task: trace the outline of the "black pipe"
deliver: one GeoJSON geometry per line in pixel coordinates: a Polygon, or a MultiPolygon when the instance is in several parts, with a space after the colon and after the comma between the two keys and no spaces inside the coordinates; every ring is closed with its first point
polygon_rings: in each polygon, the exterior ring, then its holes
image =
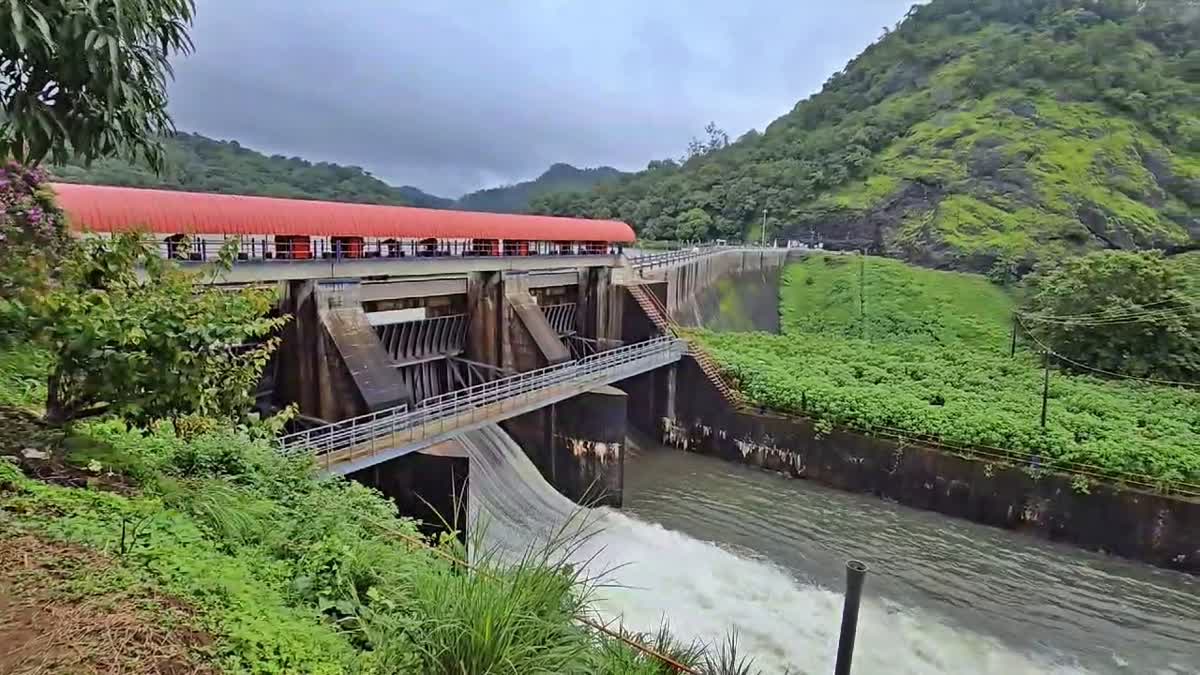
{"type": "Polygon", "coordinates": [[[846,565],[847,571],[847,584],[837,656],[835,667],[835,675],[849,675],[851,671],[851,663],[853,654],[861,596],[867,570],[867,566],[862,562],[855,560],[849,560],[846,565]]]}

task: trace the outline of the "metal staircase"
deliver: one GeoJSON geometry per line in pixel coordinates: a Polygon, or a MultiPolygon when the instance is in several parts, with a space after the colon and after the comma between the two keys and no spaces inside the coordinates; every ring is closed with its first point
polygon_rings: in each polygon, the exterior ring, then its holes
{"type": "Polygon", "coordinates": [[[728,402],[738,408],[745,403],[742,395],[722,372],[719,366],[708,352],[694,340],[687,339],[675,322],[670,319],[670,314],[660,299],[641,284],[632,284],[627,287],[632,297],[652,323],[665,335],[673,336],[687,340],[689,352],[710,382],[728,402]]]}

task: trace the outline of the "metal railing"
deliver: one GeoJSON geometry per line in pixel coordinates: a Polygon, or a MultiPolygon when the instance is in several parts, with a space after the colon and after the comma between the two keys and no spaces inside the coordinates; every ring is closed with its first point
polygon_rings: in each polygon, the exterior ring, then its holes
{"type": "Polygon", "coordinates": [[[357,460],[359,451],[369,455],[424,441],[481,423],[497,421],[522,412],[524,408],[549,396],[551,389],[571,385],[580,390],[620,380],[679,360],[686,351],[686,343],[673,337],[660,337],[643,342],[597,353],[581,359],[518,374],[428,398],[412,408],[403,405],[284,436],[277,440],[281,451],[290,454],[307,451],[325,459],[327,468],[335,453],[351,450],[357,460]]]}
{"type": "Polygon", "coordinates": [[[729,250],[725,247],[708,246],[703,248],[684,249],[642,256],[630,259],[631,266],[636,270],[652,269],[659,267],[663,267],[712,254],[724,250],[729,250]]]}
{"type": "Polygon", "coordinates": [[[714,254],[727,251],[755,251],[774,250],[778,247],[745,244],[741,245],[708,245],[628,258],[629,264],[636,270],[653,269],[708,256],[714,254]]]}

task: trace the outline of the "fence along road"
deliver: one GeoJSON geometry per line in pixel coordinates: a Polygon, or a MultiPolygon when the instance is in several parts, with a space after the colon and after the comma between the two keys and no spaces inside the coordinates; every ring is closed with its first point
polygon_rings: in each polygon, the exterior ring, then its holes
{"type": "Polygon", "coordinates": [[[580,359],[491,381],[426,399],[411,409],[404,405],[283,436],[277,441],[284,454],[312,453],[326,472],[338,474],[350,473],[440,442],[461,433],[510,418],[572,397],[596,388],[679,361],[687,350],[685,342],[673,337],[661,337],[591,355],[580,359]]]}

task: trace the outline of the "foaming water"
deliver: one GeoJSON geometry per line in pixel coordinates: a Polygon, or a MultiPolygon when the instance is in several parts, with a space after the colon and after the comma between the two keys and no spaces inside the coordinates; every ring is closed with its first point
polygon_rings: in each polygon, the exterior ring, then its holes
{"type": "Polygon", "coordinates": [[[517,554],[567,530],[589,534],[568,556],[614,585],[598,590],[597,611],[635,630],[654,630],[665,619],[678,636],[714,642],[736,627],[740,645],[764,672],[830,673],[841,612],[844,560],[853,555],[871,563],[854,661],[856,673],[1199,673],[1197,586],[1191,579],[1046,546],[1010,534],[813,487],[737,466],[672,451],[654,452],[626,462],[626,513],[605,509],[581,509],[549,487],[521,449],[497,427],[468,434],[463,443],[472,459],[469,501],[472,527],[484,531],[484,546],[517,554]]]}

